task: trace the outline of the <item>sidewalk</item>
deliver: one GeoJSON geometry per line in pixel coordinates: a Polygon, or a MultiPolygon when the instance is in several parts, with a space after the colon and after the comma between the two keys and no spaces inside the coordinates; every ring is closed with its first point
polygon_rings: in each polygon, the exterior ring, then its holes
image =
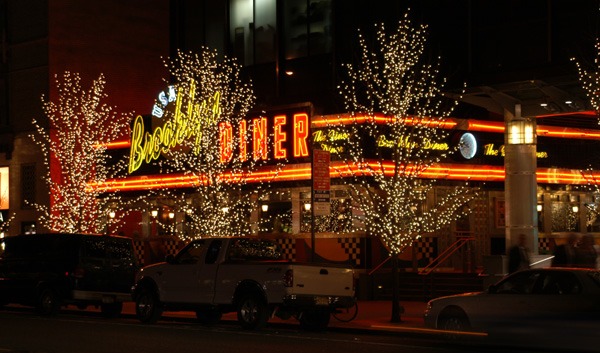
{"type": "MultiPolygon", "coordinates": [[[[378,331],[413,331],[417,332],[425,329],[423,319],[423,315],[426,304],[425,302],[407,301],[400,302],[405,311],[401,316],[401,322],[397,323],[391,323],[391,315],[392,305],[391,301],[358,301],[358,313],[356,318],[349,322],[342,322],[332,317],[328,328],[355,330],[378,331]]],[[[167,318],[171,317],[173,318],[196,319],[195,312],[164,312],[163,317],[167,318]]],[[[298,321],[292,318],[285,320],[275,317],[269,320],[269,324],[299,326],[298,321]]],[[[127,315],[135,315],[135,303],[125,303],[123,313],[127,315]]],[[[228,313],[223,315],[222,320],[232,322],[237,321],[237,313],[228,313]]]]}

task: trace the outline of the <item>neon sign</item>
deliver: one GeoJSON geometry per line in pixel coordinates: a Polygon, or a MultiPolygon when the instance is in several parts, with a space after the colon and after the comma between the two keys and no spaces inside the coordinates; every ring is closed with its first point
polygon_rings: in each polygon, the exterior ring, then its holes
{"type": "Polygon", "coordinates": [[[234,157],[236,146],[239,153],[238,158],[242,163],[248,159],[248,143],[252,145],[252,159],[267,161],[270,156],[269,146],[273,148],[272,158],[279,160],[286,159],[291,154],[287,151],[292,150],[294,157],[305,157],[309,156],[308,139],[310,125],[308,113],[296,113],[290,116],[283,114],[278,114],[270,119],[262,116],[246,120],[241,120],[237,126],[228,121],[221,121],[220,92],[215,93],[213,97],[200,103],[194,103],[193,99],[196,89],[196,83],[191,79],[189,86],[189,91],[185,92],[181,88],[175,93],[166,93],[159,95],[159,102],[163,103],[175,99],[174,110],[172,114],[172,118],[150,132],[146,132],[142,116],[137,116],[133,124],[130,147],[129,174],[137,170],[145,163],[149,163],[157,159],[163,154],[189,140],[192,144],[191,153],[197,154],[201,153],[201,141],[203,130],[208,126],[214,126],[218,128],[219,142],[219,161],[224,164],[229,163],[234,157]],[[289,136],[293,136],[292,141],[293,146],[285,146],[290,143],[289,136]],[[288,119],[293,120],[293,125],[288,124],[288,119]]]}
{"type": "Polygon", "coordinates": [[[408,136],[402,137],[397,140],[399,141],[388,140],[386,136],[380,135],[377,139],[377,146],[380,147],[390,148],[394,148],[395,146],[408,149],[418,148],[430,150],[437,150],[446,151],[450,149],[447,143],[434,142],[430,140],[424,140],[422,145],[420,147],[415,141],[410,141],[408,136]]]}
{"type": "MultiPolygon", "coordinates": [[[[184,92],[180,92],[177,95],[174,114],[172,119],[166,122],[162,127],[158,127],[151,133],[145,132],[143,119],[141,115],[136,117],[132,131],[129,166],[128,171],[131,173],[140,168],[143,163],[149,163],[154,160],[158,159],[160,155],[177,146],[182,144],[186,139],[195,138],[194,149],[191,151],[197,155],[200,151],[200,141],[202,134],[202,128],[207,124],[216,124],[220,119],[221,112],[219,103],[220,97],[219,91],[210,99],[199,104],[194,104],[193,99],[188,100],[185,111],[182,110],[184,92]]],[[[194,97],[195,93],[195,81],[191,80],[188,97],[194,97]]]]}
{"type": "Polygon", "coordinates": [[[166,92],[164,91],[160,92],[157,98],[158,102],[154,105],[152,111],[152,115],[158,118],[162,118],[165,110],[169,103],[174,102],[177,96],[174,85],[169,85],[166,92]]]}
{"type": "MultiPolygon", "coordinates": [[[[483,146],[484,151],[483,151],[485,156],[490,156],[497,157],[499,156],[504,157],[505,155],[505,146],[500,144],[499,148],[495,148],[495,144],[491,143],[483,146]]],[[[536,157],[540,159],[544,159],[549,157],[549,156],[548,152],[544,151],[537,151],[536,153],[536,157]]]]}
{"type": "Polygon", "coordinates": [[[345,150],[343,146],[333,144],[338,141],[347,141],[350,137],[350,133],[345,131],[328,130],[326,132],[322,130],[318,130],[313,133],[313,143],[323,150],[331,153],[338,154],[343,153],[345,150]]]}

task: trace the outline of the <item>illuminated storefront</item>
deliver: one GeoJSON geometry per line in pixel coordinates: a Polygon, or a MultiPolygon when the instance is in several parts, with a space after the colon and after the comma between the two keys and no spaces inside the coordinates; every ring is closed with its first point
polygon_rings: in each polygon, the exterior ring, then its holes
{"type": "MultiPolygon", "coordinates": [[[[379,162],[366,156],[366,166],[350,168],[334,154],[341,152],[338,142],[349,137],[343,130],[330,128],[366,124],[369,118],[383,124],[388,117],[351,117],[347,115],[313,115],[310,103],[276,108],[249,117],[236,126],[221,123],[219,141],[221,154],[220,163],[226,163],[234,153],[242,153],[250,158],[266,160],[266,164],[244,176],[249,186],[259,182],[269,182],[274,194],[256,200],[256,209],[251,216],[253,221],[269,220],[260,227],[269,231],[258,234],[279,240],[289,259],[306,260],[310,252],[311,214],[310,184],[311,176],[310,151],[315,148],[332,152],[331,174],[331,215],[315,218],[316,243],[315,252],[324,260],[350,263],[358,268],[368,269],[377,265],[388,256],[380,243],[366,234],[354,232],[362,216],[360,208],[352,205],[346,189],[339,179],[379,162]],[[247,136],[242,132],[248,132],[249,139],[238,139],[239,144],[234,147],[232,136],[247,136]]],[[[472,214],[446,230],[424,236],[411,251],[404,252],[404,267],[423,267],[460,235],[475,235],[472,267],[481,266],[482,256],[504,253],[504,197],[503,193],[504,171],[504,122],[448,118],[441,128],[452,130],[448,141],[426,144],[422,148],[446,151],[460,144],[461,148],[449,159],[434,165],[423,173],[423,177],[437,179],[442,187],[467,182],[484,190],[471,206],[472,214]]],[[[582,172],[583,167],[572,156],[598,147],[600,130],[567,127],[547,124],[540,118],[537,125],[538,147],[537,153],[538,165],[537,169],[540,253],[545,253],[569,231],[595,230],[594,222],[585,207],[596,201],[587,186],[599,178],[596,172],[582,172]],[[550,164],[561,162],[561,167],[550,164]]],[[[159,154],[151,155],[144,151],[158,150],[161,143],[165,146],[187,124],[183,122],[157,124],[156,120],[144,129],[142,121],[151,119],[138,117],[132,130],[132,140],[120,142],[109,147],[119,153],[130,154],[133,167],[129,177],[91,186],[109,191],[118,190],[124,194],[156,189],[188,189],[199,181],[182,172],[165,175],[156,172],[151,161],[160,158],[159,154]]],[[[170,253],[181,245],[172,234],[161,234],[157,221],[185,223],[185,211],[170,208],[167,201],[157,214],[134,214],[123,231],[145,241],[167,241],[170,253]]],[[[373,137],[373,143],[382,149],[392,143],[385,135],[373,137]]],[[[384,174],[393,172],[393,162],[383,162],[384,174]]],[[[240,175],[229,174],[232,181],[239,179],[240,175]]],[[[581,113],[585,118],[594,119],[590,113],[581,113]]],[[[408,138],[397,143],[411,144],[408,138]]]]}

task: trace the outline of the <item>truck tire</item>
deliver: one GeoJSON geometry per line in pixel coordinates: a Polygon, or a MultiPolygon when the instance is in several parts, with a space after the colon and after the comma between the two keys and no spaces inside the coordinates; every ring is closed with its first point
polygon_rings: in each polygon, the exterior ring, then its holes
{"type": "Polygon", "coordinates": [[[268,320],[268,307],[263,298],[253,293],[243,294],[238,303],[237,318],[242,328],[249,330],[259,329],[265,326],[268,320]]]}
{"type": "Polygon", "coordinates": [[[157,293],[153,290],[149,289],[143,289],[139,294],[136,299],[136,316],[141,322],[151,324],[156,323],[161,316],[163,310],[162,305],[159,300],[157,293]]]}
{"type": "Polygon", "coordinates": [[[103,317],[108,318],[114,318],[118,317],[121,313],[123,308],[123,303],[121,302],[116,302],[112,303],[102,303],[101,306],[101,312],[103,317]]]}
{"type": "Polygon", "coordinates": [[[60,309],[60,299],[58,293],[53,288],[47,287],[49,288],[43,288],[39,293],[36,305],[36,310],[40,315],[53,316],[57,315],[60,309]]]}
{"type": "Polygon", "coordinates": [[[299,320],[301,328],[308,331],[317,331],[315,332],[324,331],[327,327],[330,320],[330,312],[325,309],[310,309],[301,313],[299,320]]]}

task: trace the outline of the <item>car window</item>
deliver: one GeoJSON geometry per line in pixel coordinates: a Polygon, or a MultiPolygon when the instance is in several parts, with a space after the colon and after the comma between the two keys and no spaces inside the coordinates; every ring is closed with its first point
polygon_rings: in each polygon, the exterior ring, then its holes
{"type": "Polygon", "coordinates": [[[85,247],[85,256],[93,258],[108,258],[108,249],[107,244],[105,240],[99,237],[86,237],[84,241],[85,247]]]}
{"type": "Polygon", "coordinates": [[[216,262],[222,244],[222,240],[213,240],[210,245],[208,249],[205,261],[206,264],[213,264],[216,262]]]}
{"type": "Polygon", "coordinates": [[[126,239],[112,238],[114,239],[109,239],[108,244],[108,250],[109,254],[112,259],[130,260],[134,260],[133,250],[130,241],[126,239]]]}
{"type": "Polygon", "coordinates": [[[588,274],[588,275],[597,286],[600,287],[600,271],[590,271],[588,274]]]}
{"type": "Polygon", "coordinates": [[[536,293],[551,295],[561,295],[576,294],[580,293],[582,287],[579,281],[572,273],[564,272],[548,272],[540,282],[540,285],[536,289],[536,293]]]}
{"type": "Polygon", "coordinates": [[[275,243],[266,240],[250,239],[234,239],[229,246],[228,259],[233,261],[256,260],[280,260],[282,255],[281,252],[275,243]]]}
{"type": "Polygon", "coordinates": [[[199,262],[205,246],[205,241],[201,240],[197,241],[191,243],[179,252],[176,257],[176,263],[183,264],[196,264],[199,262]]]}
{"type": "Polygon", "coordinates": [[[528,271],[524,272],[519,272],[507,278],[501,282],[497,286],[496,293],[501,294],[531,294],[537,281],[540,276],[540,272],[531,272],[528,271]]]}

